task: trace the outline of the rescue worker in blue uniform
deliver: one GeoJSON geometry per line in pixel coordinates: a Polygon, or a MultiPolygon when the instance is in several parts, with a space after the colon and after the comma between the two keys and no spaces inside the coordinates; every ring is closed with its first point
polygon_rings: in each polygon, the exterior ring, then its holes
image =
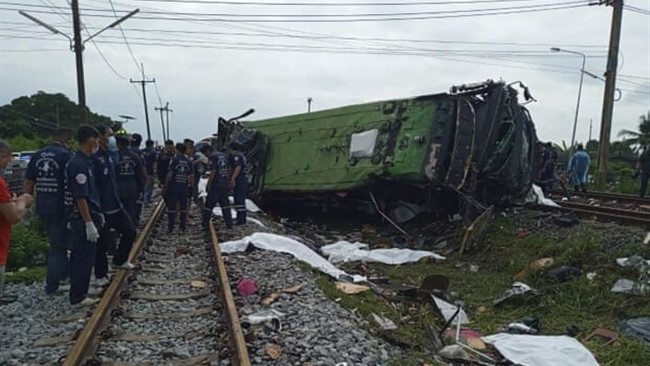
{"type": "Polygon", "coordinates": [[[28,165],[22,192],[34,195],[34,188],[37,194],[36,211],[41,220],[42,225],[48,237],[50,246],[48,255],[45,290],[46,294],[54,294],[59,288],[61,281],[67,280],[69,276],[69,261],[68,252],[72,244],[72,234],[67,225],[65,216],[61,214],[64,210],[65,182],[65,168],[72,155],[68,147],[72,136],[72,130],[58,129],[53,132],[53,142],[35,153],[32,157],[28,165]]]}
{"type": "Polygon", "coordinates": [[[231,170],[229,182],[229,187],[233,190],[234,202],[234,206],[237,213],[236,225],[246,225],[246,206],[245,204],[248,187],[246,168],[246,157],[241,152],[241,148],[239,144],[235,142],[230,143],[229,165],[231,170]]]}
{"type": "Polygon", "coordinates": [[[96,180],[96,184],[101,200],[101,209],[105,219],[105,224],[100,233],[95,264],[95,276],[102,285],[108,283],[108,266],[107,253],[109,237],[109,232],[111,228],[121,235],[116,253],[113,258],[113,265],[126,269],[131,269],[135,266],[128,261],[128,256],[135,238],[136,232],[133,222],[125,210],[119,197],[115,168],[115,161],[108,149],[115,137],[111,128],[101,125],[96,128],[100,134],[99,143],[99,150],[92,156],[93,166],[93,172],[96,180]]]}
{"type": "Polygon", "coordinates": [[[96,257],[97,243],[100,235],[99,231],[103,224],[103,220],[100,208],[100,201],[99,194],[96,188],[91,156],[98,151],[99,132],[91,126],[81,126],[76,133],[79,144],[79,150],[69,160],[65,169],[65,211],[72,233],[72,251],[70,259],[70,288],[69,299],[71,304],[78,306],[88,306],[97,302],[87,297],[92,270],[96,257]]]}
{"type": "Polygon", "coordinates": [[[148,183],[148,177],[145,168],[143,151],[140,147],[142,140],[142,136],[137,133],[131,134],[130,149],[140,160],[139,175],[141,178],[143,186],[141,190],[140,189],[140,194],[136,203],[136,209],[134,215],[132,219],[137,227],[139,224],[142,209],[144,200],[144,188],[148,183]]]}
{"type": "Polygon", "coordinates": [[[148,177],[144,192],[143,203],[144,206],[148,206],[151,201],[152,196],[154,187],[155,177],[156,162],[158,158],[158,154],[154,148],[154,142],[151,140],[147,140],[145,144],[145,148],[142,152],[143,157],[144,161],[145,171],[148,177]]]}
{"type": "Polygon", "coordinates": [[[175,225],[177,208],[180,214],[180,228],[181,232],[185,232],[186,228],[189,195],[190,189],[193,183],[193,174],[192,165],[186,154],[186,146],[179,142],[176,146],[176,154],[171,161],[163,189],[163,194],[166,198],[168,218],[168,232],[172,233],[175,225]]]}
{"type": "Polygon", "coordinates": [[[206,187],[207,196],[203,212],[202,223],[205,229],[208,225],[214,208],[217,202],[221,208],[222,215],[228,229],[233,228],[233,222],[228,194],[228,186],[229,172],[228,159],[225,153],[218,151],[211,154],[212,149],[208,144],[204,153],[210,154],[210,173],[206,187]]]}
{"type": "Polygon", "coordinates": [[[144,191],[144,182],[146,178],[142,169],[142,162],[139,156],[134,153],[132,149],[129,149],[130,142],[129,137],[124,130],[119,130],[116,135],[118,150],[118,159],[116,168],[117,172],[117,182],[120,199],[126,212],[133,221],[137,224],[138,210],[138,202],[144,191]]]}

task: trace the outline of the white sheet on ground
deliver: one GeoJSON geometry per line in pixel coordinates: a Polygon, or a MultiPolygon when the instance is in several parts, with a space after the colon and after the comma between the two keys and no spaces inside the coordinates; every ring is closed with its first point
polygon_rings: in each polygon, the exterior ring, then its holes
{"type": "Polygon", "coordinates": [[[500,333],[498,334],[482,337],[482,340],[495,346],[502,355],[511,362],[525,366],[555,366],[559,365],[570,366],[598,366],[599,364],[589,350],[583,346],[580,342],[573,338],[568,336],[554,336],[524,335],[500,333]]]}
{"type": "Polygon", "coordinates": [[[259,249],[291,254],[296,258],[307,263],[314,268],[319,270],[337,279],[345,280],[346,278],[350,278],[355,282],[361,282],[366,280],[366,277],[357,275],[350,275],[334,266],[334,265],[299,241],[279,235],[268,233],[260,233],[258,232],[239,240],[226,242],[219,244],[223,253],[231,253],[245,251],[250,244],[259,249]]]}
{"type": "Polygon", "coordinates": [[[534,193],[537,197],[537,199],[536,203],[543,205],[554,207],[559,207],[559,205],[552,200],[545,197],[542,188],[534,184],[532,186],[534,193]]]}
{"type": "Polygon", "coordinates": [[[336,243],[324,246],[320,249],[323,254],[328,257],[330,262],[335,263],[353,261],[378,262],[387,264],[396,265],[416,262],[426,257],[431,257],[437,260],[444,260],[444,257],[432,252],[407,249],[392,248],[388,249],[377,249],[369,250],[369,245],[357,242],[353,243],[345,241],[340,241],[336,243]]]}
{"type": "MultiPolygon", "coordinates": [[[[268,227],[261,222],[261,221],[254,218],[250,217],[247,216],[247,222],[251,222],[256,224],[263,228],[267,228],[268,227]]],[[[223,216],[221,208],[217,206],[213,210],[213,214],[216,216],[221,217],[223,216]]],[[[234,220],[235,219],[237,214],[235,209],[231,209],[231,216],[234,220]]]]}

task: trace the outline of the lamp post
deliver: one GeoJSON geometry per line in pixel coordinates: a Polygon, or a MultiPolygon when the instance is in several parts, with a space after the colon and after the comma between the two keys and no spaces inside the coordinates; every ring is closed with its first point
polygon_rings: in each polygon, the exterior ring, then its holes
{"type": "Polygon", "coordinates": [[[550,51],[557,52],[562,52],[574,54],[582,56],[582,65],[580,75],[580,81],[575,114],[574,120],[574,124],[572,133],[571,146],[571,151],[574,151],[575,138],[577,126],[578,118],[582,87],[583,83],[584,73],[586,59],[586,55],[580,52],[563,49],[556,47],[552,47],[550,51]]]}

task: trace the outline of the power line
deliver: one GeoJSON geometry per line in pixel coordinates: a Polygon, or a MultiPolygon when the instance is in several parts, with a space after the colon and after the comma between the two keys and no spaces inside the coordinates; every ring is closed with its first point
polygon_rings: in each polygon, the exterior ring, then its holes
{"type": "MultiPolygon", "coordinates": [[[[249,19],[232,19],[227,17],[242,17],[242,14],[224,14],[220,16],[205,17],[207,14],[193,13],[165,12],[158,12],[155,14],[165,15],[169,16],[141,16],[137,19],[144,20],[183,21],[191,20],[197,22],[220,22],[243,23],[332,23],[365,22],[404,21],[418,20],[441,19],[485,16],[518,14],[557,10],[565,10],[590,6],[580,0],[579,4],[572,3],[568,5],[551,6],[553,4],[538,5],[526,7],[496,8],[479,10],[463,11],[454,11],[434,12],[439,15],[411,16],[391,16],[387,13],[385,17],[376,16],[378,17],[347,18],[337,19],[323,18],[322,15],[312,15],[322,17],[317,19],[310,18],[306,19],[293,18],[287,19],[259,19],[255,18],[249,19]],[[503,11],[498,9],[513,9],[503,11]],[[188,18],[188,16],[195,16],[195,18],[188,18]],[[202,19],[198,16],[204,16],[202,19]]],[[[100,12],[100,14],[86,14],[87,17],[107,18],[112,16],[101,14],[104,10],[85,9],[85,10],[100,12]]],[[[48,14],[53,14],[53,12],[45,10],[30,10],[35,13],[48,14]]],[[[1,7],[0,10],[16,11],[22,9],[1,7]]],[[[258,14],[250,14],[247,16],[258,17],[263,16],[258,14]]],[[[304,17],[308,15],[294,14],[290,16],[304,17]]],[[[354,16],[363,16],[356,13],[354,16]]]]}
{"type": "Polygon", "coordinates": [[[427,1],[415,2],[411,1],[401,2],[329,2],[274,2],[252,1],[225,1],[203,0],[134,0],[141,2],[172,3],[200,4],[213,5],[234,5],[277,6],[330,6],[334,7],[357,6],[414,6],[437,5],[475,4],[496,3],[527,2],[536,0],[475,0],[433,1],[427,1]]]}
{"type": "MultiPolygon", "coordinates": [[[[140,67],[140,65],[135,57],[133,52],[126,37],[123,29],[121,25],[117,24],[120,31],[131,57],[139,71],[143,71],[140,67]]],[[[115,19],[119,19],[118,15],[116,11],[112,0],[109,0],[115,19]]]]}
{"type": "Polygon", "coordinates": [[[650,15],[650,11],[645,9],[640,8],[628,5],[624,5],[624,9],[629,11],[645,15],[650,15]]]}

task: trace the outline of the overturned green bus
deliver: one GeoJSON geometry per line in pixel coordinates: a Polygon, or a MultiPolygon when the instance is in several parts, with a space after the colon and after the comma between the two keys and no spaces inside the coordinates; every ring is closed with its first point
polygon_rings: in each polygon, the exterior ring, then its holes
{"type": "Polygon", "coordinates": [[[508,84],[489,80],[481,83],[453,86],[449,92],[361,104],[309,113],[249,122],[228,122],[221,120],[217,139],[222,148],[232,141],[240,142],[248,159],[248,174],[252,194],[261,199],[306,199],[334,203],[358,200],[379,200],[384,209],[404,202],[434,208],[449,202],[449,196],[460,196],[488,203],[520,202],[530,190],[534,175],[536,138],[534,124],[524,104],[534,100],[522,82],[508,84]],[[524,90],[521,97],[517,88],[524,90]]]}

